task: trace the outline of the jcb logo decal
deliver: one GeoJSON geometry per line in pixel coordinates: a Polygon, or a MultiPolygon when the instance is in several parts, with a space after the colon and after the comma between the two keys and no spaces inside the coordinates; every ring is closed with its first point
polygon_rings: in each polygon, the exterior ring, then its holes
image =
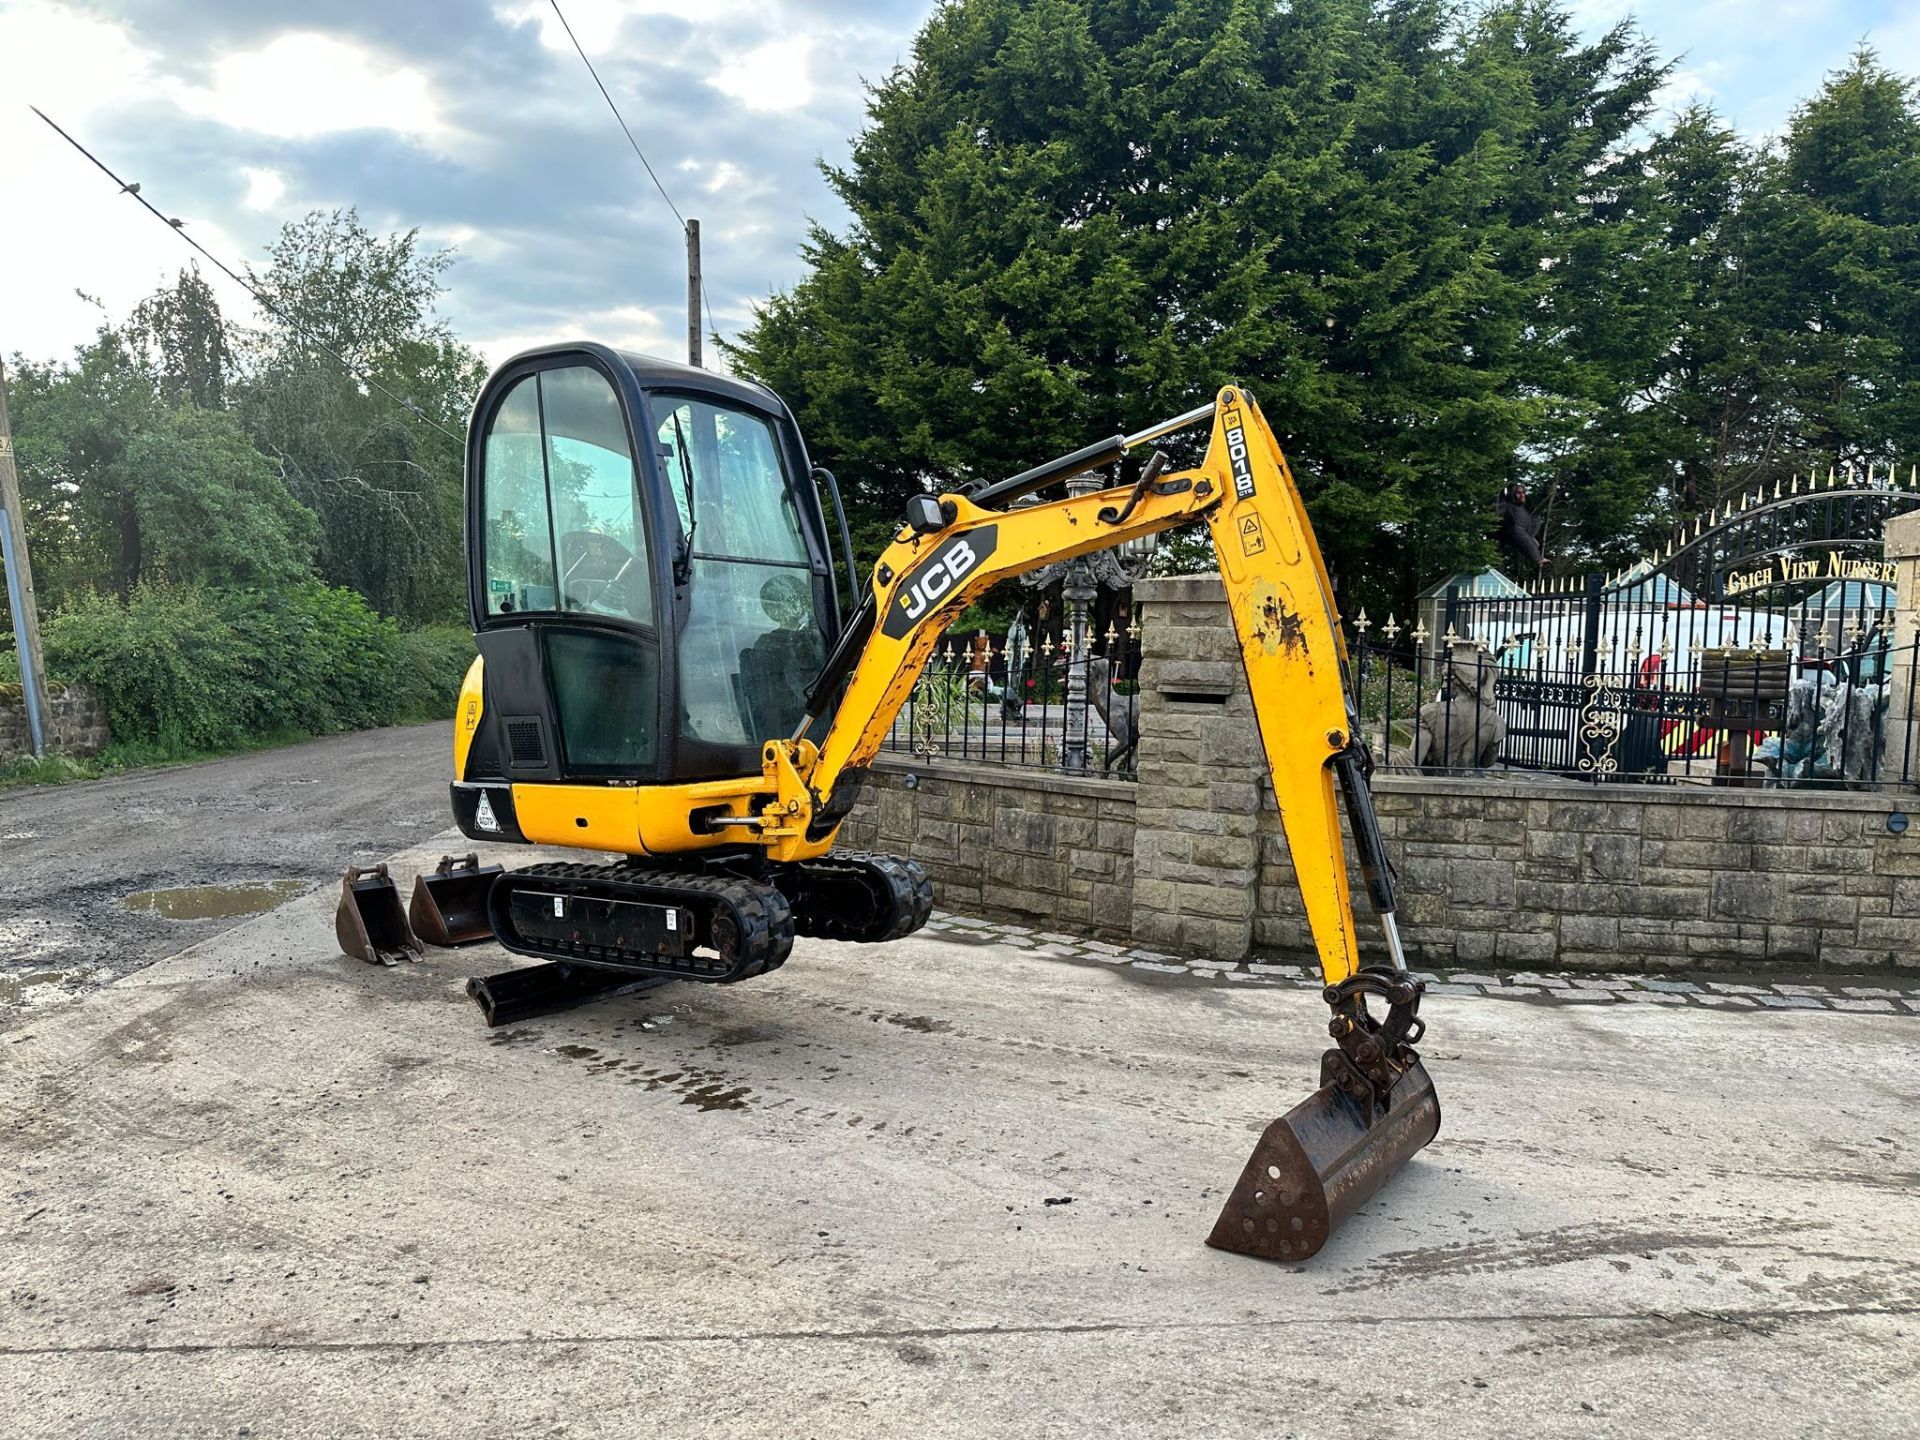
{"type": "Polygon", "coordinates": [[[1239,411],[1229,411],[1224,419],[1223,427],[1230,463],[1234,477],[1236,496],[1242,500],[1250,498],[1255,494],[1255,485],[1251,470],[1247,439],[1239,411]]]}
{"type": "Polygon", "coordinates": [[[985,525],[939,544],[932,556],[907,574],[898,588],[881,630],[890,638],[901,638],[961,585],[997,547],[997,525],[985,525]]]}

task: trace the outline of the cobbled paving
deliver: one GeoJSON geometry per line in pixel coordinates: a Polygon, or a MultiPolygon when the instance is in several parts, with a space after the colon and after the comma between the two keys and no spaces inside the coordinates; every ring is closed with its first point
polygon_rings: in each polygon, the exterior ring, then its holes
{"type": "MultiPolygon", "coordinates": [[[[1463,995],[1544,1003],[1689,1005],[1722,1010],[1816,1010],[1920,1015],[1920,983],[1889,977],[1803,975],[1740,980],[1618,973],[1413,971],[1427,986],[1428,995],[1463,995]]],[[[1319,975],[1297,964],[1196,959],[936,911],[927,928],[961,937],[991,939],[1042,958],[1099,962],[1146,972],[1246,985],[1319,990],[1319,975]]]]}

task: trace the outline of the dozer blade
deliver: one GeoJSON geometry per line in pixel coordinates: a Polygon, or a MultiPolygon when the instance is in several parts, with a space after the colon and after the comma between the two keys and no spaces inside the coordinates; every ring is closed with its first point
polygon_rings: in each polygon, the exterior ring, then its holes
{"type": "Polygon", "coordinates": [[[463,857],[443,856],[434,871],[417,875],[407,911],[415,935],[435,947],[454,947],[492,938],[494,932],[488,914],[488,894],[495,878],[505,872],[500,865],[479,866],[477,854],[471,852],[463,857]]]}
{"type": "Polygon", "coordinates": [[[1331,1082],[1340,1067],[1338,1051],[1330,1051],[1323,1065],[1323,1086],[1266,1129],[1206,1242],[1213,1247],[1270,1260],[1299,1261],[1317,1254],[1333,1232],[1374,1195],[1413,1155],[1436,1137],[1441,1119],[1437,1096],[1423,1065],[1416,1059],[1393,1085],[1387,1104],[1369,1124],[1362,1103],[1331,1082]]]}
{"type": "Polygon", "coordinates": [[[397,890],[384,863],[368,868],[350,867],[343,873],[340,903],[336,912],[336,935],[343,953],[368,963],[390,966],[405,960],[424,960],[424,950],[413,935],[397,890]]]}

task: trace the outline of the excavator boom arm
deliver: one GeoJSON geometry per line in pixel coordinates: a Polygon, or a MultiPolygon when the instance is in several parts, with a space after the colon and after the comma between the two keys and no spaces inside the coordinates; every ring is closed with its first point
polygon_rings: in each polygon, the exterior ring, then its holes
{"type": "MultiPolygon", "coordinates": [[[[962,608],[1000,579],[1202,518],[1209,527],[1248,679],[1260,736],[1324,978],[1329,985],[1344,981],[1360,967],[1336,795],[1336,772],[1344,772],[1363,862],[1376,883],[1374,901],[1391,916],[1390,879],[1377,845],[1348,695],[1346,657],[1331,587],[1302,502],[1279,446],[1251,395],[1230,385],[1211,406],[1212,434],[1204,460],[1191,470],[1150,477],[1134,494],[1122,488],[1004,510],[986,509],[960,493],[939,497],[938,528],[922,534],[905,527],[875,568],[867,634],[817,752],[804,741],[769,747],[769,768],[790,773],[785,786],[808,812],[846,802],[896,721],[933,649],[962,608]]],[[[788,853],[800,856],[830,837],[789,822],[788,853]]],[[[1088,448],[1097,461],[1117,453],[1118,441],[1088,448]]],[[[767,833],[773,858],[782,858],[783,835],[767,833]]]]}

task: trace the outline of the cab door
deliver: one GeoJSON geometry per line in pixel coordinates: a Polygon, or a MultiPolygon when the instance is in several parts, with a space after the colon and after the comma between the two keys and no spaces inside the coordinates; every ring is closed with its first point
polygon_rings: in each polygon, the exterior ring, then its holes
{"type": "Polygon", "coordinates": [[[628,414],[608,374],[573,355],[500,378],[481,402],[469,512],[470,599],[485,685],[483,720],[462,779],[546,782],[653,778],[661,757],[661,666],[657,616],[661,607],[628,414]]]}
{"type": "Polygon", "coordinates": [[[824,520],[794,467],[781,418],[719,394],[661,389],[647,394],[653,442],[673,501],[681,561],[676,578],[678,713],[673,717],[676,779],[716,778],[756,772],[762,741],[792,734],[805,714],[805,696],[837,628],[830,569],[825,560],[824,520]]]}

